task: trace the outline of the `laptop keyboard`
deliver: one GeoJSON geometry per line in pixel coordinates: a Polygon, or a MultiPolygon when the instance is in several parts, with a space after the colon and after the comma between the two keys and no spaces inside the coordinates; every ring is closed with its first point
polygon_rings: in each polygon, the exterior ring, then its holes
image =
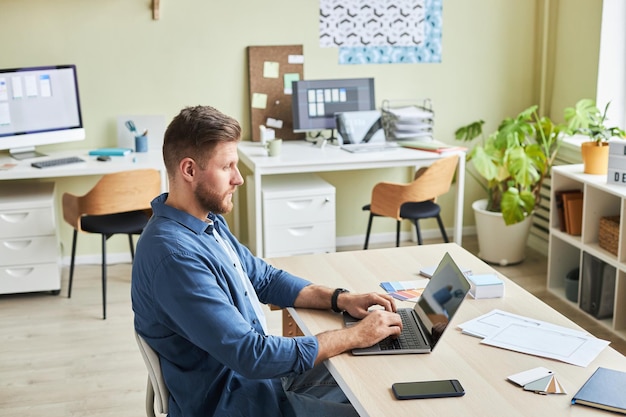
{"type": "MultiPolygon", "coordinates": [[[[414,349],[417,349],[426,347],[422,342],[422,340],[416,336],[413,332],[403,331],[398,337],[388,337],[379,342],[379,347],[383,350],[414,349]]],[[[400,316],[403,324],[403,328],[408,328],[413,325],[414,320],[411,314],[411,310],[397,310],[400,316]]]]}

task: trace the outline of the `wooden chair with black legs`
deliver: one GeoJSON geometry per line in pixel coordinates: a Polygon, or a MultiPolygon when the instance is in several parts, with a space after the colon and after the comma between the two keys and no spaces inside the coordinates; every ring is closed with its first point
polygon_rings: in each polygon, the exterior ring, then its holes
{"type": "Polygon", "coordinates": [[[375,185],[372,191],[371,203],[361,207],[365,211],[370,211],[364,246],[364,250],[368,248],[373,217],[388,217],[396,220],[396,247],[400,246],[400,235],[401,221],[406,219],[412,221],[416,229],[417,239],[419,246],[423,243],[418,220],[429,218],[435,218],[438,223],[444,242],[449,242],[440,214],[441,208],[436,202],[437,197],[449,192],[458,162],[459,155],[454,155],[439,159],[429,166],[419,169],[416,173],[414,179],[411,183],[405,184],[386,182],[381,182],[375,185]]]}
{"type": "Polygon", "coordinates": [[[150,203],[161,191],[161,179],[159,171],[152,169],[142,169],[114,173],[104,175],[88,193],[82,196],[78,196],[65,192],[62,199],[63,213],[64,220],[74,228],[71,255],[68,291],[68,298],[71,298],[78,232],[96,233],[101,235],[102,247],[102,285],[103,319],[106,319],[106,282],[107,278],[106,255],[106,242],[108,238],[116,234],[127,234],[129,239],[131,259],[134,259],[134,247],[132,235],[137,235],[141,233],[152,213],[150,203]]]}

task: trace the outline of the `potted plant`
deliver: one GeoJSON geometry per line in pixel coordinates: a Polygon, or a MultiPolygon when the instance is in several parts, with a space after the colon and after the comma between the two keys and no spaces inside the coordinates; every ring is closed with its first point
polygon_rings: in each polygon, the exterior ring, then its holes
{"type": "Polygon", "coordinates": [[[469,172],[487,192],[487,199],[474,202],[479,249],[479,257],[488,262],[504,265],[521,262],[525,256],[525,249],[534,210],[541,198],[541,187],[553,163],[561,143],[561,133],[568,130],[565,125],[555,124],[547,117],[540,117],[537,112],[538,106],[534,105],[526,109],[513,118],[506,118],[499,125],[496,131],[485,137],[483,131],[484,121],[479,120],[456,130],[455,135],[458,140],[471,141],[478,137],[482,139],[467,153],[467,160],[471,162],[476,172],[469,172]],[[506,241],[501,240],[506,235],[506,241]],[[503,229],[499,232],[496,227],[503,229]]]}
{"type": "Polygon", "coordinates": [[[569,128],[573,134],[581,134],[589,137],[590,140],[581,144],[581,154],[584,166],[584,172],[590,174],[606,174],[608,169],[608,158],[609,150],[607,141],[613,137],[625,137],[625,131],[616,126],[608,127],[605,124],[607,120],[607,113],[610,103],[609,101],[605,107],[602,113],[592,99],[581,99],[576,103],[574,107],[569,107],[565,109],[565,120],[569,128]]]}

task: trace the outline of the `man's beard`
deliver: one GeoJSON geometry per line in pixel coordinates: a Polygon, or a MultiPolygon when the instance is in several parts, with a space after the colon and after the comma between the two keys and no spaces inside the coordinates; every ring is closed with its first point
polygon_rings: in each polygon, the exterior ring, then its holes
{"type": "Polygon", "coordinates": [[[233,207],[232,201],[225,198],[209,189],[200,187],[195,190],[195,194],[196,200],[200,203],[204,210],[211,212],[215,214],[225,214],[231,211],[233,207]]]}

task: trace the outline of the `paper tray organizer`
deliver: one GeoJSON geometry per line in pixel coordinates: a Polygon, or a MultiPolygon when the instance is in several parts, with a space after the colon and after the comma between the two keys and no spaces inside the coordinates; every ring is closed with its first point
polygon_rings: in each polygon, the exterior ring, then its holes
{"type": "Polygon", "coordinates": [[[386,138],[391,141],[396,140],[420,140],[429,141],[433,140],[434,113],[430,99],[416,100],[383,100],[381,112],[381,119],[386,138]]]}

